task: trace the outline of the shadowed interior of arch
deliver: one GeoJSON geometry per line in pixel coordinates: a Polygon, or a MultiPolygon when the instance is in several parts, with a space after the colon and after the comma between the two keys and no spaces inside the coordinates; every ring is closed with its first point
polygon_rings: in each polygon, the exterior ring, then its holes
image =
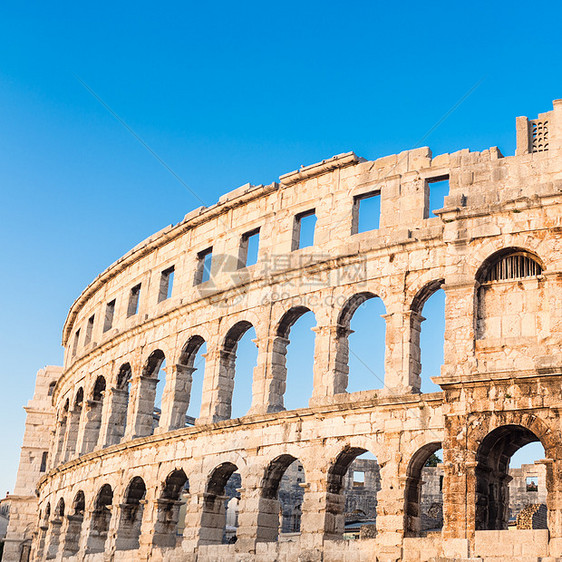
{"type": "Polygon", "coordinates": [[[186,510],[186,499],[189,492],[189,481],[183,469],[175,469],[170,473],[162,484],[155,521],[153,539],[153,545],[161,547],[175,547],[179,545],[185,524],[186,510]]]}
{"type": "Polygon", "coordinates": [[[194,336],[188,343],[194,342],[185,357],[180,357],[180,363],[188,366],[194,370],[191,375],[192,379],[188,407],[186,413],[186,425],[193,425],[195,419],[199,417],[201,412],[201,408],[204,376],[206,363],[205,358],[207,351],[207,343],[199,336],[194,336]]]}
{"type": "Polygon", "coordinates": [[[531,517],[531,528],[547,528],[547,499],[549,492],[545,464],[534,462],[546,458],[544,447],[538,437],[529,429],[519,425],[506,425],[495,429],[484,438],[479,445],[476,457],[477,463],[475,471],[476,479],[476,504],[475,525],[477,530],[506,530],[512,524],[520,528],[517,516],[523,506],[517,501],[511,501],[510,492],[518,492],[517,487],[509,484],[519,475],[513,470],[520,468],[522,463],[528,465],[524,474],[533,474],[537,476],[528,476],[524,484],[527,495],[526,503],[529,504],[529,493],[538,509],[542,505],[541,513],[537,513],[539,519],[531,517]]]}
{"type": "Polygon", "coordinates": [[[328,512],[325,531],[333,539],[345,539],[373,538],[376,533],[377,503],[377,495],[381,487],[380,467],[374,454],[365,449],[357,447],[348,447],[341,452],[330,467],[328,473],[328,491],[332,495],[328,512]]]}
{"type": "Polygon", "coordinates": [[[289,454],[283,454],[272,461],[266,469],[262,485],[262,493],[259,506],[260,516],[258,521],[257,540],[265,542],[277,541],[281,536],[293,536],[300,533],[303,501],[304,501],[306,477],[303,465],[297,458],[289,454]]]}

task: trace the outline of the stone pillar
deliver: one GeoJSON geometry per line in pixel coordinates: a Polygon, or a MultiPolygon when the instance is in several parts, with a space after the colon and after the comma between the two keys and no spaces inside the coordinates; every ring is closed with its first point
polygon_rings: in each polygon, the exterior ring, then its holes
{"type": "Polygon", "coordinates": [[[402,326],[404,357],[403,355],[402,373],[404,373],[403,382],[404,386],[414,392],[419,392],[421,388],[421,373],[422,372],[420,339],[421,329],[421,325],[425,318],[417,312],[411,310],[403,313],[402,326]]]}
{"type": "Polygon", "coordinates": [[[444,521],[442,535],[444,539],[457,539],[474,537],[476,517],[476,468],[478,464],[476,461],[465,461],[463,454],[458,455],[459,461],[454,463],[447,461],[447,457],[454,457],[453,451],[449,456],[444,448],[445,459],[444,466],[443,495],[443,515],[444,521]]]}
{"type": "Polygon", "coordinates": [[[193,493],[189,496],[186,507],[185,525],[182,544],[182,551],[190,554],[195,553],[202,537],[205,538],[206,534],[201,527],[202,523],[205,497],[205,493],[193,493]]]}
{"type": "Polygon", "coordinates": [[[153,421],[154,407],[156,392],[156,387],[159,382],[157,378],[141,375],[134,377],[132,382],[131,401],[132,404],[131,413],[127,421],[126,440],[150,435],[153,433],[153,421]]]}
{"type": "Polygon", "coordinates": [[[105,405],[104,411],[102,415],[99,444],[103,447],[118,444],[124,436],[126,428],[129,398],[129,392],[125,389],[112,388],[112,389],[105,391],[104,401],[105,405]]]}
{"type": "Polygon", "coordinates": [[[89,400],[85,402],[84,413],[82,421],[83,430],[82,435],[82,439],[78,449],[80,455],[93,451],[97,444],[100,434],[101,421],[103,405],[103,399],[101,400],[89,400]]]}
{"type": "Polygon", "coordinates": [[[64,456],[64,445],[66,432],[67,422],[67,414],[57,423],[53,443],[52,452],[51,459],[52,457],[52,462],[51,466],[55,467],[60,463],[64,456]]]}
{"type": "Polygon", "coordinates": [[[79,406],[75,405],[68,415],[65,442],[63,449],[63,454],[60,460],[63,462],[71,459],[75,455],[82,409],[82,403],[79,406]]]}
{"type": "Polygon", "coordinates": [[[201,425],[214,422],[219,420],[218,411],[218,403],[219,399],[218,392],[219,377],[218,374],[220,363],[220,350],[216,348],[202,355],[205,357],[205,370],[203,384],[201,411],[199,418],[196,421],[196,425],[201,425]]]}
{"type": "Polygon", "coordinates": [[[467,283],[457,285],[447,284],[442,286],[446,294],[444,360],[444,364],[442,368],[442,375],[470,375],[476,368],[476,360],[474,352],[475,340],[475,288],[473,283],[467,283]],[[446,303],[456,303],[451,307],[446,303]]]}
{"type": "Polygon", "coordinates": [[[254,396],[254,403],[252,406],[252,413],[272,413],[284,410],[284,395],[286,388],[286,378],[287,374],[286,365],[286,358],[288,339],[273,335],[256,342],[258,349],[258,364],[254,374],[254,381],[255,385],[260,387],[262,392],[260,400],[256,400],[256,396],[254,396]]]}
{"type": "Polygon", "coordinates": [[[309,406],[324,402],[335,394],[345,392],[347,387],[349,369],[348,365],[349,349],[348,337],[353,331],[336,325],[325,325],[312,328],[316,335],[315,339],[314,360],[314,382],[313,395],[309,406]]]}
{"type": "MultiPolygon", "coordinates": [[[[381,487],[377,494],[377,516],[376,521],[377,541],[381,549],[381,554],[397,556],[401,555],[401,547],[404,534],[405,510],[405,497],[404,481],[399,478],[399,472],[398,461],[391,454],[391,459],[385,463],[379,463],[381,487]]],[[[397,450],[398,444],[389,443],[388,447],[397,450]]]]}
{"type": "Polygon", "coordinates": [[[412,388],[409,371],[409,364],[404,362],[405,350],[409,348],[408,343],[410,339],[410,313],[406,313],[400,308],[399,310],[391,311],[382,316],[386,321],[384,387],[386,391],[391,394],[403,394],[412,392],[412,388]]]}
{"type": "Polygon", "coordinates": [[[185,427],[185,417],[189,405],[192,382],[192,375],[196,368],[178,364],[166,367],[166,386],[164,390],[162,402],[162,410],[158,432],[165,432],[185,427]]]}

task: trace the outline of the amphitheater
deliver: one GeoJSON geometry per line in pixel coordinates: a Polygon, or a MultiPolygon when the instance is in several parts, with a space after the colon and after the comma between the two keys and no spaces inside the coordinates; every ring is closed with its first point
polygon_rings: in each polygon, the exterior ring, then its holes
{"type": "Polygon", "coordinates": [[[369,162],[349,152],[284,175],[270,185],[244,185],[148,238],[100,274],[73,303],[63,328],[64,367],[47,367],[39,372],[34,398],[27,407],[27,426],[3,560],[158,561],[291,561],[562,560],[562,347],[562,100],[554,100],[553,109],[533,119],[516,118],[517,154],[505,158],[496,146],[478,153],[467,150],[434,156],[426,146],[369,162]],[[365,300],[376,297],[383,301],[385,329],[384,389],[347,393],[350,321],[365,300]],[[509,460],[518,449],[537,440],[544,447],[547,529],[508,530],[509,460]],[[368,450],[377,459],[380,474],[375,531],[353,540],[344,540],[344,480],[353,461],[368,450]],[[307,407],[289,410],[284,407],[287,350],[293,325],[309,310],[316,316],[313,388],[307,407]],[[420,336],[425,302],[440,288],[446,293],[444,363],[433,379],[441,391],[421,393],[420,336]],[[425,534],[420,523],[421,471],[432,454],[442,448],[443,529],[425,534]],[[238,341],[252,327],[259,356],[253,374],[251,409],[241,418],[230,419],[238,341]],[[281,537],[278,493],[284,472],[298,460],[305,473],[299,532],[281,537]],[[206,348],[200,415],[194,420],[186,416],[196,367],[193,361],[204,343],[206,348]],[[227,482],[239,473],[235,538],[225,542],[227,482]],[[362,232],[359,226],[362,203],[371,197],[381,202],[378,228],[362,232]],[[435,182],[449,181],[449,193],[433,216],[429,203],[435,182]],[[316,219],[313,245],[302,247],[301,225],[309,216],[316,219]],[[247,265],[249,240],[259,235],[257,263],[247,265]],[[154,410],[158,376],[166,379],[159,410],[154,410]]]}

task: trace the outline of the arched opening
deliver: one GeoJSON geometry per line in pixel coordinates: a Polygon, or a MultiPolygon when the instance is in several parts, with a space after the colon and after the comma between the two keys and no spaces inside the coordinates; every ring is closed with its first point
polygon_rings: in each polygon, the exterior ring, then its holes
{"type": "Polygon", "coordinates": [[[74,556],[79,550],[79,546],[84,518],[85,504],[85,497],[83,492],[79,491],[75,497],[72,506],[72,513],[67,516],[68,523],[65,535],[63,558],[74,556]]]}
{"type": "Polygon", "coordinates": [[[547,456],[541,442],[537,441],[524,446],[514,453],[510,460],[509,467],[509,514],[508,527],[520,529],[548,529],[547,514],[547,483],[546,465],[540,461],[547,456]]]}
{"type": "Polygon", "coordinates": [[[161,410],[160,405],[164,381],[160,384],[160,379],[165,377],[163,370],[165,359],[164,353],[159,349],[152,352],[145,363],[138,384],[138,394],[143,398],[138,401],[138,410],[136,415],[135,428],[135,436],[143,436],[152,435],[159,423],[161,410]]]}
{"type": "Polygon", "coordinates": [[[425,285],[412,301],[410,316],[410,376],[414,389],[425,393],[442,391],[440,387],[431,381],[431,377],[440,376],[440,370],[444,360],[445,310],[445,291],[441,288],[444,282],[441,278],[425,285]]]}
{"type": "Polygon", "coordinates": [[[144,508],[144,498],[146,494],[146,486],[142,478],[138,477],[134,477],[129,484],[125,496],[124,502],[120,507],[120,519],[115,544],[116,550],[131,550],[139,548],[139,539],[141,531],[142,520],[144,508]]]}
{"type": "Polygon", "coordinates": [[[547,326],[550,312],[542,274],[544,267],[537,256],[521,248],[506,248],[490,256],[483,264],[476,275],[477,293],[476,338],[481,339],[492,338],[496,339],[538,337],[542,326],[547,326]]]}
{"type": "Polygon", "coordinates": [[[443,471],[441,442],[433,442],[423,446],[413,455],[408,466],[405,487],[405,535],[409,537],[417,537],[426,536],[428,532],[441,531],[443,524],[443,481],[444,475],[443,471]]]}
{"type": "Polygon", "coordinates": [[[108,533],[111,518],[113,498],[113,492],[110,484],[105,484],[100,489],[96,498],[91,518],[91,522],[87,544],[87,553],[97,553],[105,551],[105,545],[108,533]]]}
{"type": "Polygon", "coordinates": [[[104,376],[98,376],[95,382],[90,399],[87,403],[86,408],[86,420],[83,438],[81,455],[93,451],[95,447],[98,443],[101,424],[104,397],[106,386],[106,382],[104,376]]]}
{"type": "Polygon", "coordinates": [[[70,403],[69,399],[67,398],[61,411],[59,411],[58,417],[56,438],[55,440],[56,452],[53,464],[54,467],[63,460],[64,450],[64,446],[66,435],[70,403]]]}
{"type": "Polygon", "coordinates": [[[76,447],[79,427],[84,399],[84,395],[83,388],[79,388],[75,396],[72,409],[69,414],[69,419],[67,427],[67,438],[65,454],[65,461],[73,457],[76,451],[76,447]]]}
{"type": "Polygon", "coordinates": [[[126,431],[131,389],[132,370],[129,363],[124,363],[119,369],[117,376],[116,385],[112,392],[112,399],[109,426],[109,432],[107,445],[120,443],[124,436],[126,431]]]}
{"type": "Polygon", "coordinates": [[[288,310],[283,316],[278,324],[272,350],[272,373],[275,383],[275,396],[272,401],[276,410],[303,408],[307,407],[313,392],[313,377],[315,334],[312,329],[316,326],[316,320],[312,311],[304,306],[296,306],[288,310]]]}
{"type": "Polygon", "coordinates": [[[381,486],[380,469],[376,457],[366,449],[354,447],[348,447],[340,453],[328,471],[328,502],[329,508],[325,531],[328,536],[333,539],[350,538],[348,539],[371,538],[376,537],[377,496],[381,486]]]}
{"type": "MultiPolygon", "coordinates": [[[[526,497],[537,503],[537,511],[541,504],[538,494],[538,487],[542,482],[544,503],[548,494],[545,468],[538,468],[532,471],[537,479],[531,477],[529,481],[524,473],[529,467],[518,473],[510,469],[510,462],[515,453],[527,445],[541,441],[531,430],[519,425],[506,425],[493,430],[483,439],[478,449],[476,457],[477,465],[475,470],[476,482],[476,503],[475,526],[476,530],[503,530],[508,528],[512,515],[517,525],[515,510],[516,504],[510,497],[510,492],[519,492],[513,486],[523,482],[531,484],[526,491],[526,497]]],[[[544,455],[544,450],[540,447],[530,447],[531,455],[526,456],[518,455],[519,462],[523,459],[532,460],[533,449],[535,455],[544,455]]],[[[542,508],[542,514],[537,514],[537,518],[542,517],[542,522],[536,521],[537,528],[547,528],[546,508],[542,508]]],[[[522,500],[515,496],[513,500],[522,500]]],[[[532,524],[533,511],[530,515],[532,524]]],[[[530,465],[530,461],[524,464],[530,465]]]]}
{"type": "Polygon", "coordinates": [[[237,520],[237,504],[229,503],[234,497],[239,501],[240,495],[241,479],[236,466],[232,463],[226,462],[215,468],[210,477],[207,486],[201,521],[201,544],[230,544],[236,542],[237,520]],[[227,506],[231,511],[227,519],[227,506]]]}
{"type": "Polygon", "coordinates": [[[257,348],[252,341],[256,337],[254,329],[250,322],[242,321],[236,324],[228,331],[221,350],[220,363],[219,398],[219,408],[218,415],[219,419],[227,419],[240,417],[246,414],[251,407],[253,386],[253,373],[257,363],[257,348]]]}
{"type": "Polygon", "coordinates": [[[348,300],[340,312],[337,329],[336,368],[336,393],[380,389],[384,387],[385,379],[386,322],[384,317],[386,310],[382,299],[369,292],[363,292],[355,295],[348,300]]]}
{"type": "Polygon", "coordinates": [[[57,555],[59,549],[61,529],[65,512],[65,502],[61,497],[54,512],[54,516],[50,522],[50,536],[49,545],[47,551],[46,559],[54,559],[57,555]]]}
{"type": "MultiPolygon", "coordinates": [[[[153,545],[160,547],[170,547],[174,548],[178,545],[184,530],[180,528],[180,522],[182,509],[185,505],[187,495],[189,491],[189,484],[188,479],[185,473],[182,469],[176,469],[168,475],[162,487],[161,497],[156,500],[157,508],[156,521],[154,526],[153,545]]],[[[185,519],[185,509],[183,509],[183,519],[185,519]]]]}
{"type": "Polygon", "coordinates": [[[51,511],[50,503],[47,503],[44,514],[39,513],[39,523],[37,539],[37,550],[36,554],[38,559],[42,558],[45,546],[46,537],[48,530],[49,523],[50,519],[51,511]]]}
{"type": "Polygon", "coordinates": [[[205,340],[200,336],[196,335],[191,337],[184,346],[181,353],[178,366],[178,377],[182,377],[185,382],[185,404],[182,408],[183,412],[179,412],[179,418],[184,417],[184,426],[192,426],[200,415],[202,398],[204,372],[205,370],[205,356],[207,349],[205,340]]]}
{"type": "Polygon", "coordinates": [[[305,492],[304,487],[306,480],[303,466],[298,459],[291,455],[285,454],[273,460],[266,470],[262,486],[262,493],[259,506],[260,516],[258,520],[257,540],[263,542],[269,542],[281,540],[299,534],[301,529],[302,506],[305,492]]]}

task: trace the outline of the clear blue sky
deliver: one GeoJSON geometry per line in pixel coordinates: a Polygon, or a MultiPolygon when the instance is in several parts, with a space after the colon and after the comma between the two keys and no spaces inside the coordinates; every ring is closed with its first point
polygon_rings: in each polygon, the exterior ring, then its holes
{"type": "Polygon", "coordinates": [[[97,274],[141,240],[200,205],[214,203],[221,194],[245,183],[268,183],[292,169],[350,150],[371,159],[427,143],[436,154],[468,147],[477,151],[497,144],[506,155],[514,153],[514,117],[550,110],[552,98],[562,97],[561,6],[556,2],[526,3],[378,2],[172,2],[18,3],[7,0],[0,5],[0,163],[1,215],[0,338],[3,385],[0,492],[13,489],[24,422],[23,406],[32,394],[35,371],[46,364],[61,364],[60,331],[70,304],[97,274]],[[199,195],[196,199],[81,85],[76,76],[88,84],[199,195]],[[475,84],[480,84],[443,122],[435,126],[475,84]]]}

